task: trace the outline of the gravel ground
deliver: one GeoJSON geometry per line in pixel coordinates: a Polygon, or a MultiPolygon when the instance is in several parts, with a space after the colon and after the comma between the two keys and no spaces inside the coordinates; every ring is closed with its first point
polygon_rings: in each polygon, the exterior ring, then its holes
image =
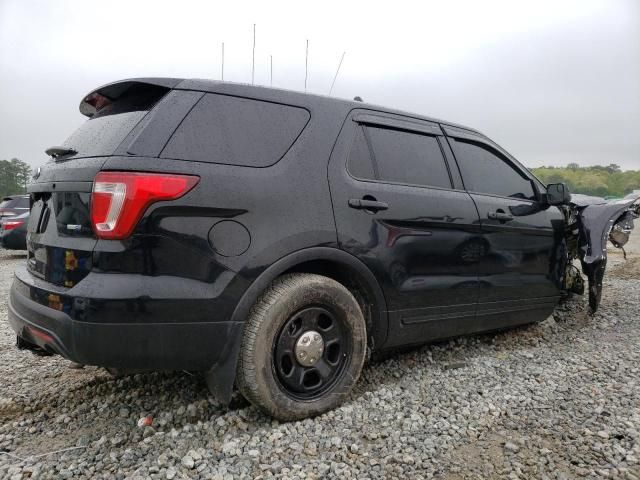
{"type": "Polygon", "coordinates": [[[0,251],[0,478],[215,478],[438,478],[455,480],[466,478],[607,478],[640,479],[640,235],[636,234],[626,263],[619,254],[612,254],[600,311],[593,317],[587,315],[583,297],[565,301],[546,322],[507,332],[462,339],[427,347],[366,367],[354,394],[341,408],[314,419],[285,424],[269,419],[237,397],[231,409],[222,408],[209,396],[202,379],[184,372],[144,374],[115,379],[98,368],[71,369],[68,362],[58,357],[40,357],[14,349],[14,336],[6,322],[6,296],[15,266],[24,261],[24,255],[0,251]],[[138,427],[138,421],[149,414],[153,425],[138,427]]]}

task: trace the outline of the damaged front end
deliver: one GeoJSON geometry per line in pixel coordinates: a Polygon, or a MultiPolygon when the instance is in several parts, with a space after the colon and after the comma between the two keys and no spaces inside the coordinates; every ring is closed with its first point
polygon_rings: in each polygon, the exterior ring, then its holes
{"type": "Polygon", "coordinates": [[[573,260],[580,260],[582,269],[588,280],[589,306],[592,314],[596,311],[600,302],[602,291],[602,283],[607,261],[607,243],[608,239],[615,247],[624,249],[634,225],[633,220],[640,217],[640,195],[629,196],[621,200],[613,201],[607,201],[603,199],[581,195],[572,195],[570,204],[565,212],[567,219],[569,262],[565,273],[564,286],[565,290],[581,294],[584,289],[581,276],[573,264],[573,260]]]}

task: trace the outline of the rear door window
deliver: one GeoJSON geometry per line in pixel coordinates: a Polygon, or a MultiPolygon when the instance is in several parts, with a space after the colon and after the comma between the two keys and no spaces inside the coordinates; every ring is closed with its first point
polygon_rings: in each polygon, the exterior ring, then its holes
{"type": "Polygon", "coordinates": [[[452,188],[451,180],[438,139],[434,136],[399,130],[369,126],[360,126],[358,130],[349,156],[348,167],[351,174],[357,178],[378,180],[384,182],[444,188],[452,188]]]}
{"type": "Polygon", "coordinates": [[[256,167],[266,167],[274,164],[282,158],[298,137],[311,117],[307,110],[292,106],[236,97],[214,94],[206,94],[193,109],[178,128],[162,152],[161,157],[186,160],[256,167]]]}
{"type": "Polygon", "coordinates": [[[453,139],[453,146],[456,159],[460,168],[464,183],[467,190],[472,192],[490,194],[507,197],[535,200],[536,196],[530,179],[518,170],[507,160],[489,148],[480,144],[457,139],[453,139]]]}

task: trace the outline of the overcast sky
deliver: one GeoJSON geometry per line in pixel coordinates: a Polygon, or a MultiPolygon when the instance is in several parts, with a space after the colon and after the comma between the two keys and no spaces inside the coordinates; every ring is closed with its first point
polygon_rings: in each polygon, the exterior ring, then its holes
{"type": "Polygon", "coordinates": [[[269,85],[269,57],[273,55],[273,86],[304,91],[306,39],[310,41],[307,92],[327,95],[342,52],[347,51],[332,95],[339,97],[361,96],[366,101],[461,123],[483,131],[528,166],[617,163],[625,169],[640,169],[640,0],[403,1],[245,2],[131,0],[119,1],[38,1],[0,0],[0,158],[19,157],[34,166],[46,162],[45,147],[60,144],[85,119],[78,111],[79,100],[94,87],[125,77],[162,76],[220,79],[221,43],[225,42],[225,81],[251,82],[252,29],[256,22],[255,84],[269,85]]]}

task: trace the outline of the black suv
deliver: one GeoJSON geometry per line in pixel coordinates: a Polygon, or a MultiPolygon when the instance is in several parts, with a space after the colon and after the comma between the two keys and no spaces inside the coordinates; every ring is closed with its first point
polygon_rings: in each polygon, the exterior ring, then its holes
{"type": "MultiPolygon", "coordinates": [[[[221,401],[229,401],[235,384],[249,401],[282,420],[317,415],[339,404],[350,392],[370,352],[537,321],[550,315],[563,290],[580,291],[582,276],[573,272],[571,259],[580,257],[593,284],[596,307],[605,254],[584,254],[589,219],[569,203],[569,193],[559,184],[548,189],[503,149],[478,132],[457,125],[361,103],[266,88],[210,81],[153,78],[126,80],[100,87],[82,100],[79,111],[90,118],[61,146],[46,150],[52,158],[29,187],[32,206],[28,227],[28,261],[16,271],[9,301],[9,319],[22,348],[43,349],[80,363],[119,369],[181,369],[205,372],[208,385],[221,401]]],[[[638,214],[632,200],[611,210],[614,221],[638,214]]],[[[630,230],[625,222],[618,239],[630,230]]]]}

